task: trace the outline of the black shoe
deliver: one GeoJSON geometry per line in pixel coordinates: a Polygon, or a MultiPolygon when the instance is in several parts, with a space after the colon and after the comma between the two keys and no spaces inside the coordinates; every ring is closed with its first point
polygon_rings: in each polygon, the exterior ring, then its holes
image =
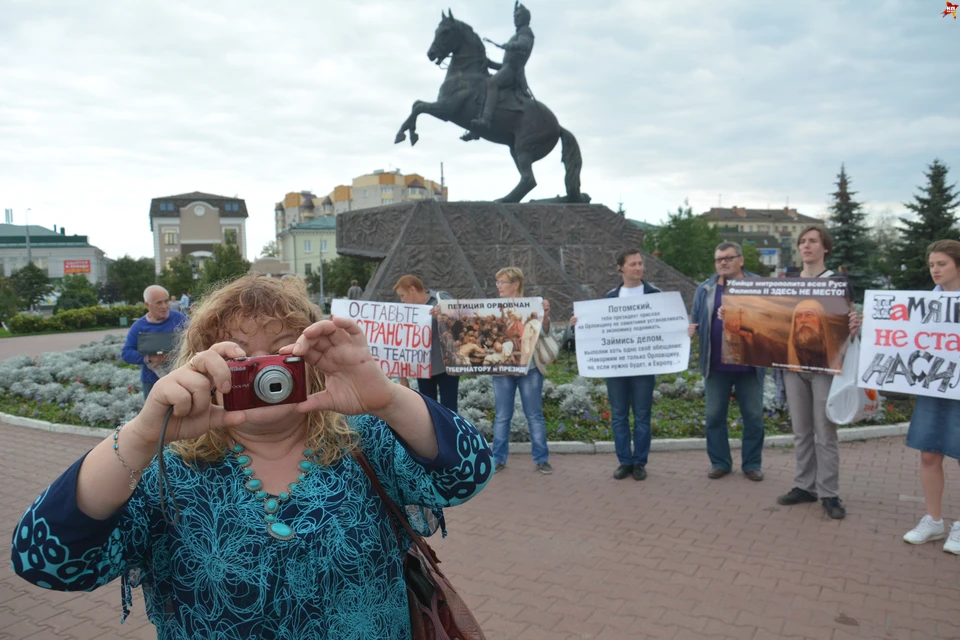
{"type": "Polygon", "coordinates": [[[809,502],[817,502],[817,496],[812,493],[794,486],[787,494],[779,496],[777,499],[778,504],[788,506],[809,502]]]}
{"type": "Polygon", "coordinates": [[[633,469],[633,476],[634,480],[639,481],[645,480],[647,476],[647,473],[644,466],[639,465],[635,465],[633,469]]]}
{"type": "Polygon", "coordinates": [[[745,477],[752,481],[759,482],[763,480],[764,476],[762,471],[758,469],[755,469],[744,472],[745,477]]]}
{"type": "Polygon", "coordinates": [[[838,497],[833,497],[829,498],[823,498],[821,502],[828,516],[833,519],[842,519],[846,516],[846,511],[841,501],[838,497]]]}
{"type": "Polygon", "coordinates": [[[634,470],[633,465],[621,465],[613,472],[613,478],[618,480],[623,479],[629,476],[634,470]]]}
{"type": "Polygon", "coordinates": [[[708,472],[707,476],[711,479],[718,479],[723,477],[729,474],[729,471],[718,467],[712,467],[708,472]]]}

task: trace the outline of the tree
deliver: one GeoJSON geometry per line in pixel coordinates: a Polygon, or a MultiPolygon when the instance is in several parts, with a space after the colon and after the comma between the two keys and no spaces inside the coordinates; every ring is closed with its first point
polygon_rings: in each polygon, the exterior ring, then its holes
{"type": "Polygon", "coordinates": [[[769,268],[761,262],[760,252],[754,244],[746,243],[742,245],[742,254],[744,258],[744,269],[764,277],[768,276],[770,272],[769,268]]]}
{"type": "Polygon", "coordinates": [[[929,165],[925,175],[928,180],[928,184],[920,188],[921,193],[914,196],[914,201],[903,205],[917,216],[914,220],[900,218],[903,226],[903,240],[897,253],[897,263],[903,267],[895,276],[898,289],[915,290],[930,288],[929,270],[926,263],[926,249],[929,244],[937,240],[949,239],[960,240],[960,231],[956,228],[957,220],[956,210],[960,204],[960,195],[956,190],[956,184],[947,186],[948,167],[937,158],[929,165]]]}
{"type": "Polygon", "coordinates": [[[31,262],[11,275],[11,282],[15,293],[21,302],[21,308],[29,308],[35,305],[52,292],[54,288],[45,272],[31,262]]]}
{"type": "Polygon", "coordinates": [[[689,203],[685,202],[686,207],[678,207],[677,213],[669,214],[668,222],[656,231],[648,231],[644,238],[643,249],[656,255],[667,264],[695,280],[701,280],[715,272],[713,258],[716,246],[721,242],[718,230],[710,225],[706,219],[700,216],[694,216],[689,203]]]}
{"type": "Polygon", "coordinates": [[[119,291],[119,299],[130,304],[137,304],[143,301],[143,292],[147,287],[156,283],[155,263],[153,259],[145,257],[135,259],[127,254],[111,263],[108,267],[108,281],[114,283],[113,288],[119,291]]]}
{"type": "Polygon", "coordinates": [[[213,256],[203,262],[201,270],[201,282],[205,291],[234,280],[248,273],[252,264],[244,258],[236,245],[228,244],[216,244],[213,248],[213,256]]]}
{"type": "Polygon", "coordinates": [[[0,322],[6,322],[8,319],[17,314],[22,307],[22,302],[15,292],[11,278],[0,277],[0,322]]]}
{"type": "Polygon", "coordinates": [[[98,289],[83,274],[65,275],[58,287],[60,294],[54,309],[54,314],[65,310],[96,306],[98,302],[98,289]]]}
{"type": "Polygon", "coordinates": [[[162,285],[169,293],[173,297],[179,298],[184,292],[193,290],[195,287],[195,279],[193,265],[192,261],[186,256],[180,255],[172,259],[169,263],[161,272],[158,279],[158,283],[162,285]]]}
{"type": "MultiPolygon", "coordinates": [[[[357,280],[360,286],[364,288],[376,269],[378,263],[348,256],[339,256],[332,261],[323,263],[323,273],[324,295],[330,297],[345,297],[352,280],[357,280]]],[[[312,293],[319,296],[319,285],[320,275],[318,271],[314,271],[307,275],[307,286],[312,293]]]]}
{"type": "Polygon", "coordinates": [[[260,257],[272,257],[276,258],[279,257],[279,248],[276,240],[272,240],[265,244],[261,251],[260,257]]]}
{"type": "Polygon", "coordinates": [[[100,282],[98,286],[98,299],[106,304],[111,304],[123,301],[119,283],[108,279],[100,282]]]}
{"type": "Polygon", "coordinates": [[[896,261],[896,257],[900,243],[900,231],[896,226],[897,218],[891,209],[887,208],[875,215],[868,234],[873,248],[870,259],[870,265],[872,270],[882,276],[891,277],[899,270],[899,265],[896,261]]]}
{"type": "Polygon", "coordinates": [[[870,231],[866,223],[866,213],[862,208],[862,203],[856,201],[852,198],[856,193],[849,190],[849,179],[842,164],[836,183],[837,189],[833,194],[833,203],[829,206],[830,215],[826,224],[833,240],[833,248],[828,257],[828,265],[832,270],[842,265],[847,269],[847,275],[854,292],[861,292],[871,287],[876,276],[870,264],[870,256],[876,251],[870,240],[870,231]]]}

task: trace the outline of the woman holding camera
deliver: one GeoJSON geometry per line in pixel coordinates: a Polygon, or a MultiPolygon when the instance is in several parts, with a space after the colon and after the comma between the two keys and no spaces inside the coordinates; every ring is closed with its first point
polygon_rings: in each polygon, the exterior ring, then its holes
{"type": "MultiPolygon", "coordinates": [[[[389,381],[369,353],[361,328],[347,318],[324,321],[299,280],[246,276],[207,296],[195,310],[183,337],[177,369],[157,383],[141,412],[73,465],[36,500],[15,529],[12,553],[14,571],[35,585],[58,590],[92,590],[120,576],[126,617],[132,586],[143,585],[148,616],[162,638],[410,638],[410,621],[402,563],[407,548],[399,543],[385,507],[353,454],[362,450],[387,494],[399,505],[420,505],[410,524],[425,534],[431,533],[430,513],[443,518],[439,508],[462,503],[480,491],[492,474],[490,450],[473,425],[433,401],[389,381]],[[304,366],[307,397],[303,402],[270,404],[254,400],[250,388],[232,387],[231,369],[243,367],[232,358],[282,355],[280,368],[304,366]],[[225,411],[223,399],[228,394],[247,393],[246,410],[225,411]],[[160,460],[154,457],[161,439],[167,445],[160,460]]],[[[269,383],[266,393],[282,393],[285,382],[269,383]]]]}

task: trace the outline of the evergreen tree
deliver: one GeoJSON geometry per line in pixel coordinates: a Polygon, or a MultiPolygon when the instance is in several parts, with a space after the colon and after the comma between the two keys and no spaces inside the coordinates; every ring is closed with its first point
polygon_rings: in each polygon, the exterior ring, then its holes
{"type": "Polygon", "coordinates": [[[957,209],[960,204],[960,194],[956,190],[956,184],[947,185],[948,167],[937,158],[929,165],[925,175],[928,181],[927,185],[920,187],[920,193],[914,196],[914,201],[903,205],[916,214],[916,220],[901,218],[903,228],[903,240],[897,255],[901,269],[896,276],[897,289],[914,290],[931,289],[931,281],[926,261],[926,250],[929,244],[935,241],[946,239],[960,240],[960,232],[957,228],[957,209]]]}
{"type": "Polygon", "coordinates": [[[846,166],[842,165],[836,181],[837,190],[833,194],[833,203],[829,206],[830,214],[827,225],[833,241],[833,248],[827,259],[828,267],[835,270],[841,266],[845,267],[855,296],[871,287],[876,275],[871,265],[871,256],[874,250],[870,237],[870,230],[866,222],[867,213],[862,209],[862,203],[856,201],[852,198],[857,192],[849,191],[850,182],[845,170],[846,166]]]}

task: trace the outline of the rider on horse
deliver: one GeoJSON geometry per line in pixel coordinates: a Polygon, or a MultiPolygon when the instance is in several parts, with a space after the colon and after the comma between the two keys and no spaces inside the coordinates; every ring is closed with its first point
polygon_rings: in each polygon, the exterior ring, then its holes
{"type": "Polygon", "coordinates": [[[497,73],[487,79],[486,95],[480,118],[474,119],[471,123],[474,127],[489,129],[494,111],[497,105],[500,89],[516,90],[522,97],[532,97],[527,84],[525,74],[525,66],[531,54],[534,43],[534,35],[529,26],[531,15],[529,10],[516,1],[514,14],[515,34],[503,45],[492,44],[504,50],[503,63],[497,63],[487,58],[487,67],[497,70],[497,73]]]}

